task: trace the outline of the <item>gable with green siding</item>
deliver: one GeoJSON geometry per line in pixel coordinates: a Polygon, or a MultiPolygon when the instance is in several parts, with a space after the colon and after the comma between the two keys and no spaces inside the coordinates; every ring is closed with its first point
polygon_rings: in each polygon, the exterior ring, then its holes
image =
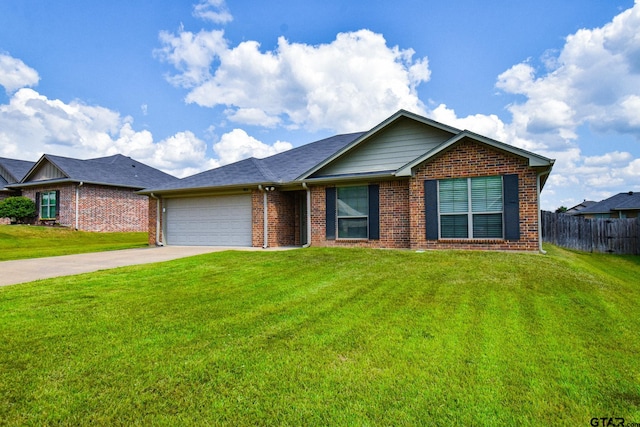
{"type": "Polygon", "coordinates": [[[311,178],[349,174],[370,173],[396,170],[429,151],[452,137],[452,133],[406,118],[402,118],[390,126],[377,133],[340,157],[313,174],[311,178]]]}

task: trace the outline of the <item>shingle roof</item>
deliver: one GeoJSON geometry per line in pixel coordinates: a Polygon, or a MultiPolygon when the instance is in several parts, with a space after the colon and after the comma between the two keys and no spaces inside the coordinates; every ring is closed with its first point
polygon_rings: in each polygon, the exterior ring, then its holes
{"type": "Polygon", "coordinates": [[[581,210],[576,214],[580,215],[590,213],[606,213],[618,210],[640,210],[640,192],[629,192],[625,193],[619,193],[609,198],[593,204],[581,210]]]}
{"type": "MultiPolygon", "coordinates": [[[[5,182],[6,183],[15,183],[20,181],[33,166],[35,163],[33,162],[13,159],[5,158],[0,157],[0,165],[12,176],[8,177],[4,177],[10,179],[4,179],[5,182]]],[[[4,178],[0,176],[0,181],[4,178]]]]}
{"type": "Polygon", "coordinates": [[[271,183],[284,183],[293,181],[299,176],[362,135],[364,132],[338,135],[301,146],[263,159],[249,158],[241,161],[226,165],[175,181],[159,187],[149,187],[143,192],[148,193],[157,191],[204,188],[250,184],[271,183]]]}
{"type": "MultiPolygon", "coordinates": [[[[45,154],[37,164],[47,160],[59,169],[72,181],[128,187],[141,189],[146,187],[162,185],[178,180],[178,178],[125,156],[119,154],[111,156],[85,160],[45,154]]],[[[35,165],[22,180],[21,185],[30,184],[29,175],[36,169],[35,165]]]]}

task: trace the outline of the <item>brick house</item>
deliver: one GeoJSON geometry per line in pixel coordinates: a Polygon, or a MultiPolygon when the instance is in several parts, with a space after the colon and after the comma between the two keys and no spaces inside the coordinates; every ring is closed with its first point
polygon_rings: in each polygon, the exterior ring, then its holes
{"type": "Polygon", "coordinates": [[[553,165],[553,160],[468,131],[462,131],[406,111],[401,110],[369,131],[335,136],[262,159],[250,158],[191,176],[169,184],[145,189],[140,194],[150,195],[149,244],[275,247],[280,246],[330,246],[426,249],[470,249],[538,251],[541,245],[539,196],[553,165]]]}
{"type": "Polygon", "coordinates": [[[36,203],[37,211],[36,223],[66,226],[85,231],[112,232],[137,231],[148,231],[148,196],[136,193],[146,187],[165,184],[178,180],[175,177],[119,154],[107,157],[84,160],[45,154],[29,169],[19,182],[6,185],[9,189],[31,199],[36,203]]]}

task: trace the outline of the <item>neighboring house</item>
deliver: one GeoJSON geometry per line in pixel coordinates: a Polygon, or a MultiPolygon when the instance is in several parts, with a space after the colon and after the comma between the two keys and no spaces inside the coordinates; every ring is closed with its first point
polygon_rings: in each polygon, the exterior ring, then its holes
{"type": "Polygon", "coordinates": [[[575,214],[588,218],[638,218],[640,211],[640,192],[635,192],[629,191],[629,192],[617,194],[609,198],[593,204],[581,210],[575,214]]]}
{"type": "MultiPolygon", "coordinates": [[[[20,196],[20,192],[7,187],[10,185],[19,182],[22,178],[30,169],[35,164],[32,162],[0,157],[0,201],[10,197],[20,196]]],[[[8,218],[0,218],[0,224],[10,224],[10,219],[8,218]]]]}
{"type": "Polygon", "coordinates": [[[10,189],[21,192],[23,196],[31,198],[36,203],[37,211],[36,223],[45,224],[56,224],[86,231],[114,232],[125,231],[146,231],[148,227],[149,197],[136,193],[142,189],[152,186],[165,185],[178,179],[172,176],[122,155],[84,160],[45,154],[33,165],[18,183],[7,185],[10,189]]]}
{"type": "Polygon", "coordinates": [[[462,131],[420,116],[401,110],[369,131],[336,136],[312,143],[263,159],[250,158],[182,179],[164,186],[149,187],[141,192],[156,199],[150,203],[150,244],[187,245],[274,246],[349,246],[385,248],[436,249],[445,248],[536,251],[541,245],[539,196],[553,165],[552,160],[468,131],[462,131]]]}
{"type": "Polygon", "coordinates": [[[584,200],[584,201],[566,210],[564,213],[568,215],[575,215],[577,214],[584,209],[598,202],[593,201],[590,201],[584,200]]]}

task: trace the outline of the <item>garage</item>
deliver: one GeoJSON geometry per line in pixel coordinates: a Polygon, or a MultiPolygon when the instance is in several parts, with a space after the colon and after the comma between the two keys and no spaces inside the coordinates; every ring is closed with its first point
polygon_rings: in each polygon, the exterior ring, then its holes
{"type": "Polygon", "coordinates": [[[165,199],[166,243],[170,245],[236,246],[252,246],[251,195],[243,194],[209,197],[198,197],[169,199],[165,199]]]}

